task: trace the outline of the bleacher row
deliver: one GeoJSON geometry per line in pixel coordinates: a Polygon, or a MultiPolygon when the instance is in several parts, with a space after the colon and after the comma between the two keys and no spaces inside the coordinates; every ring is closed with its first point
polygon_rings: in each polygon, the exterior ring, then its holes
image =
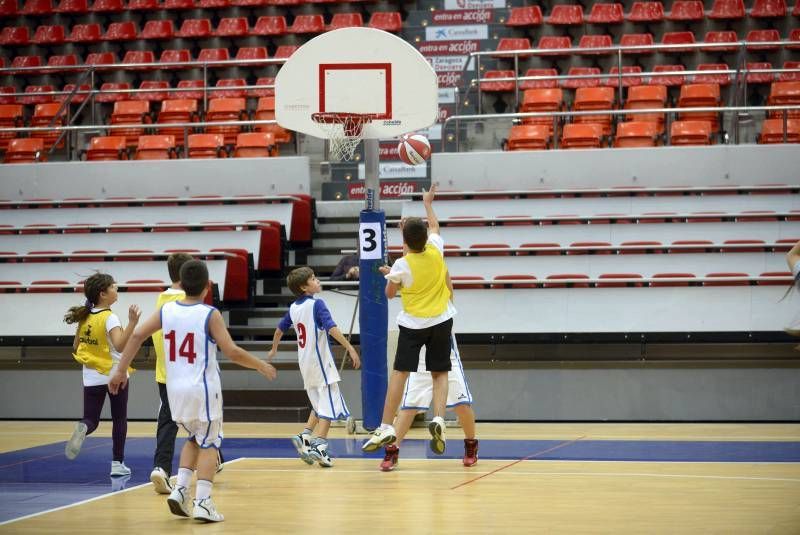
{"type": "Polygon", "coordinates": [[[307,195],[282,196],[244,195],[228,198],[215,195],[199,195],[194,197],[160,196],[146,198],[120,197],[104,199],[77,198],[67,199],[31,199],[20,201],[0,200],[0,212],[5,216],[0,227],[0,288],[5,292],[51,292],[80,291],[80,284],[87,274],[98,269],[112,273],[128,291],[158,291],[169,282],[164,280],[164,259],[172,252],[187,252],[207,261],[220,298],[227,303],[247,303],[253,298],[256,277],[281,274],[286,262],[286,247],[309,243],[313,214],[313,200],[307,195]]]}

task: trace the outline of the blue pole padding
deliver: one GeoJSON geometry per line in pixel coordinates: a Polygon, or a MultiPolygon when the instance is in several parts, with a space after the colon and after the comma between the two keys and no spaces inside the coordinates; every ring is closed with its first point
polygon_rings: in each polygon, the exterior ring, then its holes
{"type": "Polygon", "coordinates": [[[362,365],[362,395],[363,427],[371,431],[380,426],[388,382],[387,355],[388,303],[385,293],[386,281],[378,268],[387,263],[387,253],[385,223],[385,215],[383,211],[362,210],[360,214],[359,239],[360,274],[359,281],[359,308],[360,342],[362,365]]]}

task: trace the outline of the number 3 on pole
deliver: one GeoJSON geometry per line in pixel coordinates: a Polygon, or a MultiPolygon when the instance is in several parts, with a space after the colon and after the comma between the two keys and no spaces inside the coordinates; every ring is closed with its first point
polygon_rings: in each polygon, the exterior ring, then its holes
{"type": "Polygon", "coordinates": [[[381,259],[384,257],[381,222],[361,222],[359,231],[360,253],[360,258],[364,260],[370,260],[381,259]]]}

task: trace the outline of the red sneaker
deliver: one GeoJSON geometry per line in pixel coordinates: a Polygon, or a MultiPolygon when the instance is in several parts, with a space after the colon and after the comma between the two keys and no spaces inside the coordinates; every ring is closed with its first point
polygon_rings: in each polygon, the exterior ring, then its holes
{"type": "Polygon", "coordinates": [[[380,470],[386,472],[391,471],[398,465],[399,448],[392,444],[385,447],[385,456],[383,460],[380,465],[380,470]]]}
{"type": "Polygon", "coordinates": [[[463,466],[470,467],[474,465],[478,462],[478,439],[464,439],[464,449],[465,451],[463,459],[463,466]]]}

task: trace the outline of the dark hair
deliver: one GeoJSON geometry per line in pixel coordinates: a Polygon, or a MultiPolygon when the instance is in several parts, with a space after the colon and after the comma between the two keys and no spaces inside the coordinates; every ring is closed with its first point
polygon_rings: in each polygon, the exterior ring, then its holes
{"type": "Polygon", "coordinates": [[[409,218],[404,222],[402,232],[404,241],[411,251],[418,252],[424,250],[428,237],[426,224],[420,218],[412,217],[414,218],[409,218]]]}
{"type": "Polygon", "coordinates": [[[84,282],[84,294],[87,300],[83,305],[71,307],[64,316],[64,321],[68,324],[78,323],[84,320],[90,313],[92,308],[98,303],[101,293],[116,283],[111,275],[98,272],[87,278],[84,282]]]}
{"type": "Polygon", "coordinates": [[[186,253],[171,253],[167,259],[167,265],[170,278],[173,283],[180,281],[180,270],[183,264],[193,259],[193,257],[186,253]]]}
{"type": "Polygon", "coordinates": [[[204,261],[193,259],[184,263],[180,269],[180,283],[187,297],[201,297],[203,290],[208,286],[209,276],[207,267],[204,261]]]}
{"type": "Polygon", "coordinates": [[[295,296],[299,296],[304,293],[303,286],[306,286],[309,279],[314,276],[314,271],[309,267],[299,267],[290,272],[287,277],[287,285],[295,296]]]}

